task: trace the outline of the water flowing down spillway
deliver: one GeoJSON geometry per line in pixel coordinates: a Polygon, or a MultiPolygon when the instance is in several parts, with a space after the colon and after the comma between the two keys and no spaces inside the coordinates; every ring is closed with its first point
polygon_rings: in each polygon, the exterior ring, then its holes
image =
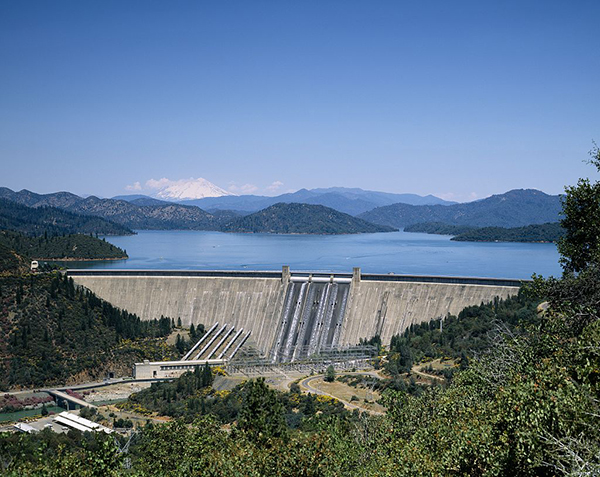
{"type": "Polygon", "coordinates": [[[338,344],[342,324],[350,287],[350,283],[322,279],[309,282],[307,277],[304,281],[291,281],[288,285],[276,340],[271,352],[271,361],[276,362],[284,362],[297,361],[325,350],[334,347],[338,344]]]}

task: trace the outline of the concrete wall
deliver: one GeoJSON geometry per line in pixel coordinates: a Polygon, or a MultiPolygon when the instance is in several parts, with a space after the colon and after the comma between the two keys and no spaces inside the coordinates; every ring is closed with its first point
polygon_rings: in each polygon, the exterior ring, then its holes
{"type": "Polygon", "coordinates": [[[360,338],[370,338],[376,335],[380,335],[384,344],[389,344],[392,336],[402,332],[412,324],[419,323],[451,314],[457,314],[465,307],[491,301],[496,296],[505,298],[518,292],[518,286],[508,286],[472,284],[438,283],[398,281],[371,281],[361,280],[357,283],[353,282],[350,294],[350,301],[342,327],[340,345],[357,344],[360,338]]]}
{"type": "MultiPolygon", "coordinates": [[[[68,272],[78,284],[90,289],[100,297],[145,319],[157,318],[162,315],[181,320],[185,326],[202,323],[208,328],[217,322],[253,331],[249,341],[268,354],[276,341],[278,329],[281,323],[287,283],[291,274],[283,272],[157,271],[82,270],[68,272]]],[[[362,275],[357,268],[352,275],[344,275],[345,279],[352,277],[349,300],[343,320],[339,345],[356,345],[360,338],[370,338],[378,333],[386,345],[393,335],[401,332],[412,324],[460,312],[464,307],[491,301],[496,296],[505,298],[518,292],[519,281],[469,278],[396,276],[384,275],[362,275]]]]}
{"type": "Polygon", "coordinates": [[[83,274],[70,273],[76,284],[87,287],[100,297],[118,307],[138,315],[143,319],[158,318],[162,315],[176,319],[180,317],[184,326],[202,323],[208,328],[216,322],[234,325],[237,329],[252,330],[249,342],[268,352],[275,337],[280,317],[285,287],[280,278],[238,278],[194,276],[154,275],[150,276],[119,274],[83,274]]]}

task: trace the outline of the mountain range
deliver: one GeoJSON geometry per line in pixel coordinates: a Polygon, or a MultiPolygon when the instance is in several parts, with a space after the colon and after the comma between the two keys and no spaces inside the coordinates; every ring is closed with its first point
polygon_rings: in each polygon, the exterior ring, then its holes
{"type": "Polygon", "coordinates": [[[472,202],[445,206],[437,205],[429,205],[417,206],[400,203],[377,208],[359,215],[358,217],[373,223],[399,228],[418,223],[437,222],[452,225],[465,225],[479,227],[517,227],[558,221],[561,208],[561,197],[549,195],[537,190],[529,189],[518,189],[472,202]]]}
{"type": "MultiPolygon", "coordinates": [[[[188,205],[195,205],[205,210],[212,212],[216,210],[232,210],[244,214],[255,212],[266,208],[278,203],[302,203],[325,206],[352,215],[357,215],[377,207],[399,203],[405,203],[413,205],[450,205],[455,203],[446,201],[432,195],[422,196],[414,194],[397,194],[365,190],[358,188],[331,187],[323,189],[302,189],[293,193],[288,193],[273,197],[252,195],[209,197],[198,199],[181,201],[177,203],[188,205]]],[[[151,204],[156,198],[140,195],[116,196],[112,199],[132,201],[140,204],[142,200],[147,202],[143,205],[151,204]]]]}
{"type": "Polygon", "coordinates": [[[73,213],[91,216],[97,216],[133,229],[152,229],[156,230],[179,229],[206,230],[219,230],[222,223],[231,219],[230,213],[223,219],[194,206],[189,206],[168,202],[162,202],[156,205],[137,205],[128,201],[109,199],[103,199],[93,196],[85,198],[66,192],[61,192],[50,194],[38,194],[25,190],[15,192],[7,188],[0,188],[0,197],[28,207],[38,208],[45,206],[50,206],[66,210],[73,213]]]}
{"type": "Polygon", "coordinates": [[[51,235],[74,234],[74,233],[112,235],[129,235],[135,233],[127,227],[101,218],[77,214],[59,208],[46,206],[33,208],[4,199],[0,197],[0,230],[11,230],[31,235],[41,235],[45,233],[51,235]]]}
{"type": "MultiPolygon", "coordinates": [[[[183,204],[162,201],[144,196],[134,196],[130,201],[117,199],[103,199],[93,196],[83,198],[68,192],[61,192],[50,194],[38,194],[25,190],[15,192],[7,188],[0,188],[0,197],[29,207],[53,207],[77,214],[99,217],[132,229],[149,229],[162,230],[181,229],[188,230],[243,231],[252,222],[252,232],[267,232],[272,230],[272,224],[256,216],[245,223],[239,215],[249,215],[248,211],[223,210],[215,208],[208,212],[192,204],[199,201],[187,201],[183,204]]],[[[399,203],[377,207],[356,216],[372,224],[399,229],[411,224],[433,222],[454,225],[510,227],[517,227],[558,221],[561,208],[561,196],[552,196],[536,190],[512,190],[512,191],[469,203],[442,205],[415,205],[399,203]]],[[[298,208],[292,204],[323,205],[310,203],[312,201],[343,197],[341,205],[331,200],[326,214],[343,214],[350,199],[364,203],[370,196],[374,200],[394,200],[397,195],[365,191],[349,193],[346,189],[343,196],[336,190],[326,189],[314,191],[301,190],[295,193],[278,196],[296,202],[278,202],[291,206],[286,208],[280,205],[268,212],[277,211],[279,233],[292,229],[285,214],[300,220],[300,210],[305,230],[312,230],[308,224],[311,220],[317,222],[323,219],[323,208],[298,208]],[[354,199],[350,198],[352,194],[356,194],[354,199]]],[[[337,215],[335,229],[340,231],[335,233],[350,233],[363,227],[337,215]],[[345,223],[350,228],[346,229],[338,225],[345,223]]],[[[250,198],[252,207],[260,207],[261,201],[269,198],[254,196],[230,196],[203,200],[220,200],[223,207],[232,199],[250,198]]],[[[276,205],[272,204],[264,207],[262,211],[276,205]]],[[[311,233],[294,229],[296,233],[311,233]]],[[[324,231],[316,233],[331,233],[324,231]]]]}
{"type": "MultiPolygon", "coordinates": [[[[122,229],[123,233],[133,233],[124,226],[134,229],[171,230],[179,229],[188,230],[210,230],[230,232],[272,233],[339,234],[385,232],[396,230],[390,227],[372,224],[336,210],[322,206],[291,203],[281,203],[256,213],[244,217],[228,210],[217,210],[211,214],[196,206],[157,201],[146,197],[138,197],[131,202],[112,199],[101,199],[94,196],[83,198],[67,192],[41,195],[25,190],[15,192],[7,188],[0,188],[0,204],[6,204],[6,208],[14,210],[13,216],[27,216],[30,223],[39,215],[53,211],[53,217],[58,213],[97,222],[103,227],[98,233],[106,229],[105,224],[111,224],[122,229]],[[154,205],[138,205],[149,203],[154,205]]],[[[30,231],[20,229],[8,220],[6,226],[0,221],[0,228],[13,229],[35,234],[43,233],[43,227],[39,226],[30,231]]],[[[42,225],[47,224],[49,220],[43,220],[42,225]]],[[[0,219],[4,216],[0,208],[0,219]]],[[[86,232],[94,232],[87,227],[86,232]]]]}

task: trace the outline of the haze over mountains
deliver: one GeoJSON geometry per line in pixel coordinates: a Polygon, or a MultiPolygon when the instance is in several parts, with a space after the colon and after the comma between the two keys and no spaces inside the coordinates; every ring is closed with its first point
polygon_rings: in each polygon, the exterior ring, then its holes
{"type": "MultiPolygon", "coordinates": [[[[414,194],[398,194],[365,190],[358,188],[333,187],[309,190],[305,189],[272,197],[268,196],[246,195],[237,196],[232,194],[219,196],[206,196],[202,198],[182,201],[174,199],[179,203],[187,205],[195,205],[209,211],[220,210],[232,210],[244,213],[250,213],[258,211],[278,203],[302,203],[326,206],[351,215],[357,215],[377,207],[395,204],[399,202],[414,205],[449,205],[455,203],[446,201],[432,195],[422,196],[414,194]]],[[[113,198],[121,200],[135,201],[140,205],[149,205],[157,198],[163,198],[138,195],[121,195],[113,198]],[[147,202],[141,204],[142,199],[147,202]]]]}

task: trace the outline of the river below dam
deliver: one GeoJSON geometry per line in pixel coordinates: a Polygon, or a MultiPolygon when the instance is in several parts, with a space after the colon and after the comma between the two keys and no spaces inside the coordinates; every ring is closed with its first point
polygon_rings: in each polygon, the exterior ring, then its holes
{"type": "Polygon", "coordinates": [[[130,258],[126,260],[93,262],[69,262],[68,268],[169,269],[277,270],[283,265],[289,265],[293,271],[307,270],[314,271],[351,272],[353,267],[360,267],[364,273],[385,273],[528,279],[534,273],[557,276],[561,273],[556,245],[543,243],[483,243],[451,241],[449,236],[402,232],[349,235],[304,235],[236,234],[202,231],[138,231],[137,235],[107,237],[108,241],[126,250],[130,258]]]}

